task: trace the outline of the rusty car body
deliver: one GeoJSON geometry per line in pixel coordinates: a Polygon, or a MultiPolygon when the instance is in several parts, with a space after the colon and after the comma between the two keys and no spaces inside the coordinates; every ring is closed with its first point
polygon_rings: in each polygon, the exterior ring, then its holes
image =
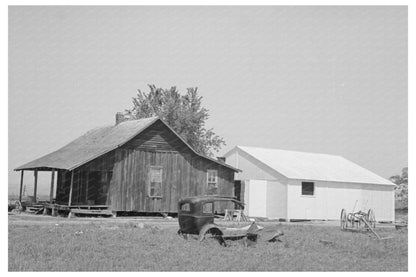
{"type": "MultiPolygon", "coordinates": [[[[200,196],[188,197],[180,199],[178,203],[178,217],[179,227],[178,234],[186,238],[190,235],[197,235],[200,242],[207,238],[213,238],[219,241],[219,244],[226,245],[226,240],[234,240],[246,238],[247,241],[256,242],[260,233],[265,228],[257,225],[255,221],[251,221],[245,217],[243,213],[244,207],[244,203],[232,197],[218,196],[200,196]],[[232,203],[240,209],[235,210],[241,215],[236,222],[232,217],[227,217],[227,209],[224,217],[215,213],[215,202],[225,202],[232,203]]],[[[283,234],[283,232],[278,232],[273,230],[271,236],[262,236],[268,241],[273,241],[283,234]]]]}

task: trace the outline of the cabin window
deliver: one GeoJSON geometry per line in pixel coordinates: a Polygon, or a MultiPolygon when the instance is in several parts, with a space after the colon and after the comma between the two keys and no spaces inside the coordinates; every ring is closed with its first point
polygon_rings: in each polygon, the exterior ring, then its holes
{"type": "Polygon", "coordinates": [[[208,203],[204,203],[203,206],[203,213],[206,214],[212,214],[213,212],[213,203],[209,202],[208,203]]]}
{"type": "Polygon", "coordinates": [[[163,171],[162,167],[152,166],[150,168],[150,173],[149,196],[152,197],[162,197],[162,177],[163,171]]]}
{"type": "Polygon", "coordinates": [[[302,195],[311,196],[315,195],[314,194],[314,183],[312,182],[302,182],[302,195]]]}
{"type": "Polygon", "coordinates": [[[217,170],[208,170],[207,173],[207,178],[208,190],[210,190],[218,188],[218,174],[217,170]]]}

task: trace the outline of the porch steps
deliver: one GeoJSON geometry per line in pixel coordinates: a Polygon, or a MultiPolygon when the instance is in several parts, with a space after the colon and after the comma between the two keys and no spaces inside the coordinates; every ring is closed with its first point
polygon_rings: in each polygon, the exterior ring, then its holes
{"type": "Polygon", "coordinates": [[[111,210],[107,209],[89,209],[75,208],[71,208],[69,214],[68,213],[68,218],[70,218],[77,215],[89,215],[104,216],[108,216],[115,217],[116,215],[111,210]]]}

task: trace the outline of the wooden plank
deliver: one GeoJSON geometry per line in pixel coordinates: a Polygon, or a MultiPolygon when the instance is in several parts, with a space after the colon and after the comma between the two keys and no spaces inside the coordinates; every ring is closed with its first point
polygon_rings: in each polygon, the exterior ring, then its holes
{"type": "Polygon", "coordinates": [[[174,182],[172,175],[172,169],[171,164],[172,164],[171,160],[174,153],[170,153],[164,152],[162,153],[158,153],[159,157],[160,163],[163,169],[162,184],[162,192],[163,198],[161,202],[161,207],[158,208],[162,211],[169,211],[168,206],[169,208],[170,198],[171,196],[170,191],[170,187],[171,187],[173,182],[174,182]]]}
{"type": "Polygon", "coordinates": [[[147,151],[145,151],[146,155],[144,156],[146,157],[144,165],[144,172],[143,170],[144,176],[144,188],[146,197],[145,198],[145,211],[151,211],[152,209],[152,203],[153,201],[149,198],[148,194],[149,180],[149,172],[150,158],[150,153],[147,151]]]}
{"type": "Polygon", "coordinates": [[[140,151],[140,157],[141,163],[139,171],[140,171],[139,179],[138,186],[139,184],[140,198],[140,202],[139,211],[144,211],[145,209],[146,198],[147,192],[146,192],[145,173],[145,166],[146,158],[145,153],[144,151],[140,151]]]}
{"type": "Polygon", "coordinates": [[[54,189],[55,173],[55,172],[54,168],[51,172],[51,180],[50,195],[50,201],[52,204],[53,199],[54,189]]]}
{"type": "Polygon", "coordinates": [[[80,204],[83,203],[87,204],[84,201],[85,196],[84,187],[84,182],[83,177],[85,170],[81,167],[79,171],[78,184],[78,201],[76,201],[80,204]]]}
{"type": "Polygon", "coordinates": [[[125,149],[122,149],[120,155],[121,155],[120,168],[121,172],[120,170],[121,175],[120,178],[120,187],[118,192],[119,202],[119,207],[120,211],[123,211],[123,200],[124,194],[123,196],[123,191],[125,176],[126,173],[124,168],[126,161],[125,149]]]}
{"type": "Polygon", "coordinates": [[[81,214],[98,215],[113,215],[111,210],[106,209],[102,210],[96,209],[98,210],[84,209],[72,209],[71,207],[70,211],[71,213],[76,214],[81,214]]]}
{"type": "Polygon", "coordinates": [[[37,202],[37,191],[38,175],[38,170],[35,170],[34,173],[34,200],[36,204],[37,202]]]}
{"type": "Polygon", "coordinates": [[[173,153],[171,154],[173,162],[171,166],[171,170],[174,174],[173,178],[172,179],[171,185],[168,191],[169,192],[169,196],[168,201],[169,207],[173,206],[173,202],[175,202],[175,196],[177,192],[177,187],[181,180],[180,178],[181,176],[180,165],[181,167],[181,162],[179,159],[179,154],[177,153],[173,153]]]}
{"type": "Polygon", "coordinates": [[[72,195],[73,189],[74,173],[74,169],[71,174],[71,178],[70,189],[69,195],[68,206],[71,206],[72,202],[72,195]]]}
{"type": "Polygon", "coordinates": [[[133,176],[133,163],[134,159],[133,155],[134,151],[131,149],[129,150],[128,167],[127,166],[128,173],[127,184],[126,203],[126,211],[131,211],[132,209],[132,196],[133,176]]]}
{"type": "Polygon", "coordinates": [[[79,204],[80,188],[80,169],[79,169],[75,171],[74,182],[75,185],[73,194],[73,202],[79,204]]]}
{"type": "Polygon", "coordinates": [[[130,158],[131,160],[130,150],[127,150],[126,156],[125,171],[125,177],[124,196],[124,202],[123,209],[124,211],[128,211],[129,197],[129,186],[130,168],[131,163],[130,158]]]}
{"type": "Polygon", "coordinates": [[[24,170],[21,170],[21,174],[20,185],[19,202],[23,201],[22,200],[23,184],[24,174],[24,170]]]}
{"type": "Polygon", "coordinates": [[[138,200],[137,197],[137,173],[138,169],[137,158],[137,151],[135,150],[133,150],[133,164],[132,181],[131,188],[132,186],[131,209],[132,211],[136,210],[136,204],[138,200]]]}
{"type": "Polygon", "coordinates": [[[90,173],[89,169],[87,169],[85,178],[86,180],[85,179],[86,184],[85,195],[85,203],[89,204],[88,203],[88,197],[89,181],[89,171],[90,173]]]}

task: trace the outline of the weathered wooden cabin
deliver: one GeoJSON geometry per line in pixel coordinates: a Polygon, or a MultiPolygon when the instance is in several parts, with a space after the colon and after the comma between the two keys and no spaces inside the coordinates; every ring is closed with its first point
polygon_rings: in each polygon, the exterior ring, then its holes
{"type": "Polygon", "coordinates": [[[230,196],[234,196],[234,173],[239,170],[218,160],[199,154],[189,145],[171,128],[164,121],[157,117],[126,121],[118,123],[116,118],[116,125],[93,129],[67,145],[56,151],[14,169],[21,172],[21,178],[20,199],[22,190],[24,171],[34,171],[34,180],[35,184],[34,193],[36,200],[37,180],[37,171],[51,171],[51,201],[53,197],[56,206],[63,207],[108,207],[110,211],[158,212],[173,213],[177,212],[177,204],[180,197],[212,194],[230,196]],[[54,180],[55,172],[57,173],[56,190],[56,196],[54,197],[54,180]]]}

